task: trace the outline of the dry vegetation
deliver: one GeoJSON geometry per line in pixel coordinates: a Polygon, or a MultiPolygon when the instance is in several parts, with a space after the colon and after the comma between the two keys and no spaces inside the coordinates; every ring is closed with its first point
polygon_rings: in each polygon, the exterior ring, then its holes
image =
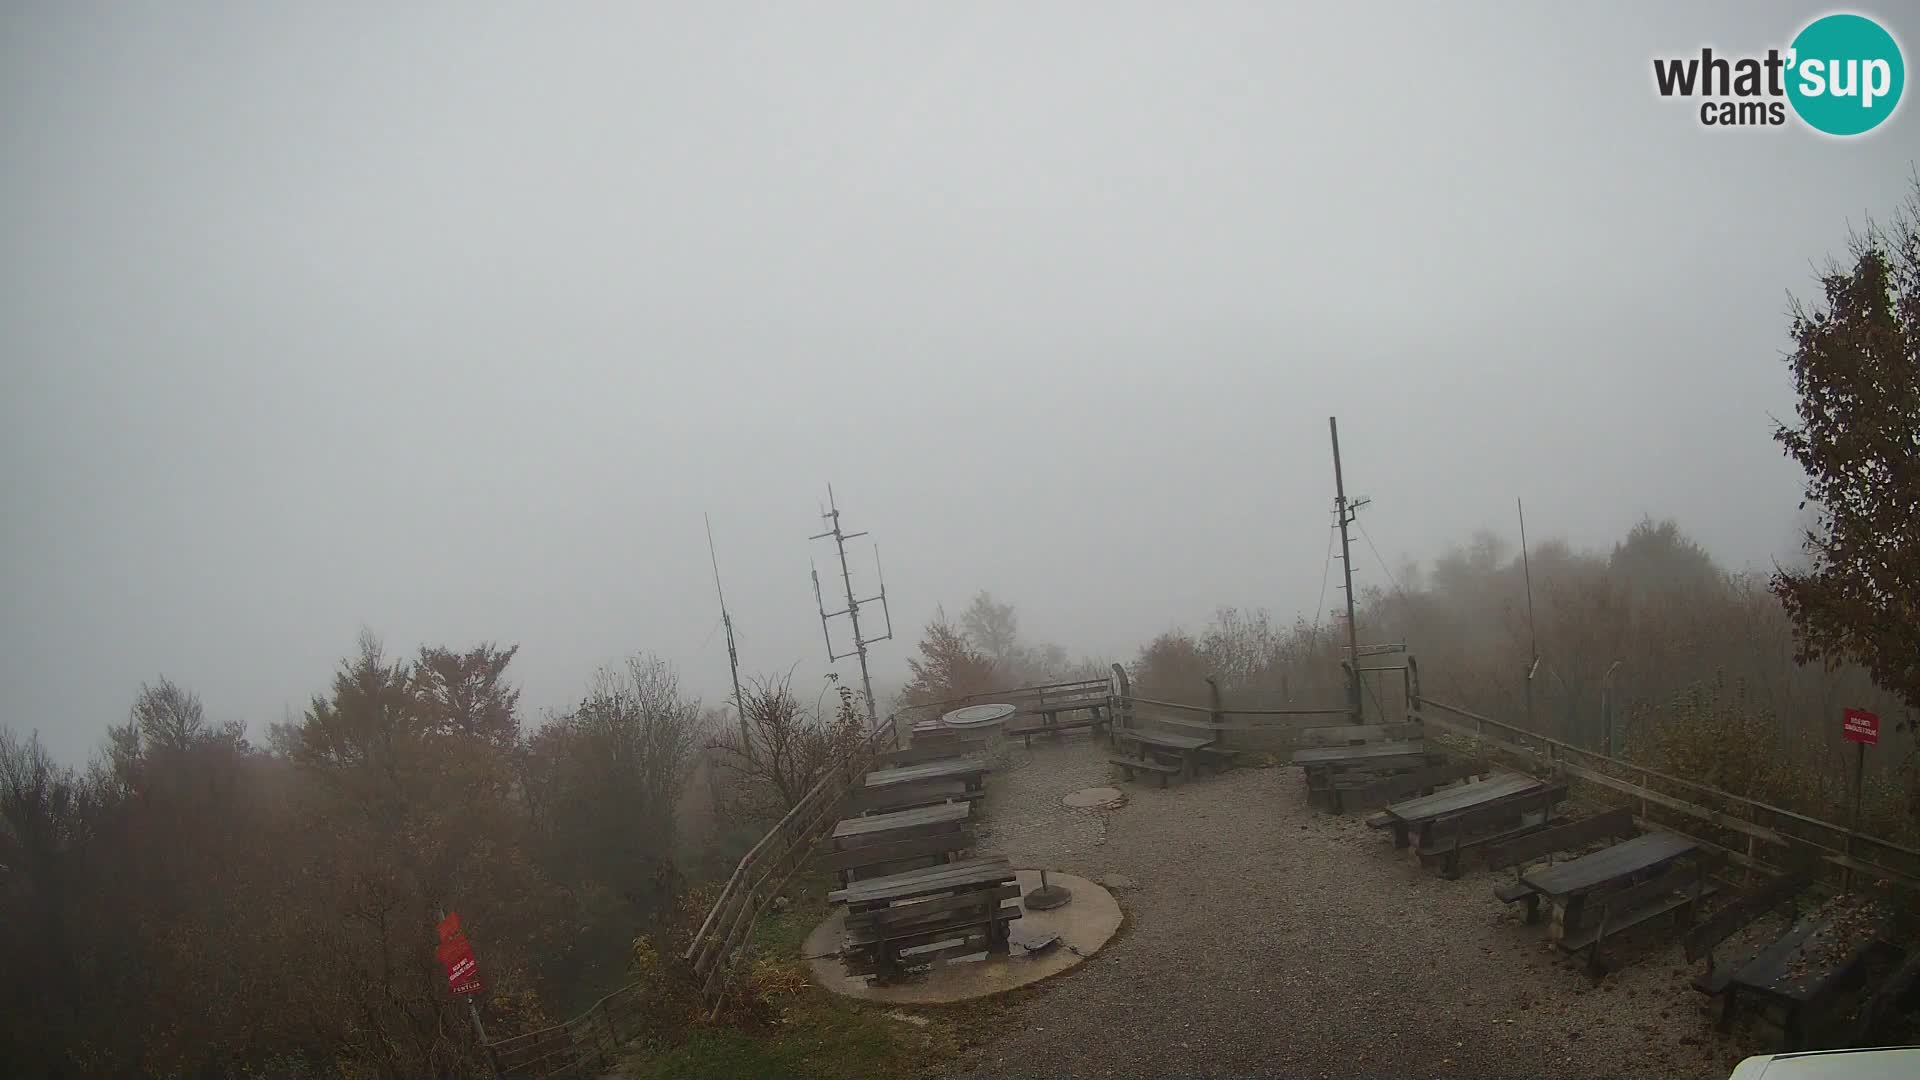
{"type": "MultiPolygon", "coordinates": [[[[90,768],[81,773],[52,762],[36,738],[0,734],[0,969],[7,972],[0,1057],[15,1076],[457,1077],[485,1075],[464,1008],[450,998],[433,950],[438,909],[459,910],[480,959],[488,1033],[496,1038],[539,1027],[642,975],[678,968],[638,961],[674,953],[689,916],[704,913],[688,879],[725,865],[782,810],[786,790],[807,785],[848,729],[849,706],[828,723],[797,707],[779,684],[747,702],[774,773],[726,769],[739,747],[701,751],[713,726],[663,663],[643,658],[599,674],[575,707],[527,732],[508,675],[513,648],[427,649],[400,661],[367,638],[298,720],[273,727],[267,747],[251,745],[240,726],[211,727],[195,695],[167,680],[145,689],[90,768]],[[728,814],[684,829],[680,814],[715,802],[728,814]]],[[[666,978],[658,987],[663,1036],[671,1035],[667,1002],[689,997],[666,978]]]]}
{"type": "MultiPolygon", "coordinates": [[[[1532,729],[1598,751],[1607,745],[1609,705],[1615,744],[1627,758],[1723,789],[1839,821],[1850,813],[1852,747],[1839,739],[1840,708],[1854,705],[1879,711],[1887,728],[1871,774],[1864,825],[1883,836],[1914,838],[1920,831],[1920,781],[1910,709],[1857,668],[1795,664],[1792,624],[1763,578],[1722,570],[1672,522],[1645,521],[1607,553],[1577,552],[1560,543],[1539,543],[1530,555],[1540,656],[1532,687],[1532,729]]],[[[1404,641],[1420,661],[1425,695],[1515,723],[1526,722],[1530,640],[1522,561],[1491,534],[1482,534],[1423,569],[1396,571],[1397,587],[1365,589],[1358,615],[1362,641],[1404,641]]],[[[1202,632],[1168,631],[1142,649],[1131,670],[1140,693],[1198,698],[1211,672],[1227,687],[1263,691],[1313,705],[1336,705],[1343,699],[1337,673],[1345,627],[1300,623],[1283,633],[1261,612],[1221,611],[1202,632]]],[[[1363,703],[1372,715],[1380,705],[1370,690],[1363,703]]]]}

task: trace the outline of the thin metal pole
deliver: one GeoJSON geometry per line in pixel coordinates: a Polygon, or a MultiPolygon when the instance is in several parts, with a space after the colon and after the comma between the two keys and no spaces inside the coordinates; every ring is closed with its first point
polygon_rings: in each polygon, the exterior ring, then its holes
{"type": "MultiPolygon", "coordinates": [[[[1329,426],[1336,480],[1336,508],[1340,531],[1346,600],[1347,623],[1349,643],[1349,657],[1357,664],[1358,657],[1356,616],[1351,564],[1348,503],[1345,494],[1337,428],[1337,418],[1329,416],[1329,426]]],[[[1358,719],[1361,709],[1361,697],[1356,673],[1349,688],[1351,713],[1358,719]]]]}
{"type": "Polygon", "coordinates": [[[1516,505],[1518,510],[1527,605],[1531,655],[1524,688],[1527,725],[1529,729],[1533,730],[1533,683],[1539,660],[1530,572],[1530,563],[1524,518],[1524,506],[1520,499],[1516,497],[1516,505]]]}
{"type": "Polygon", "coordinates": [[[750,761],[754,759],[755,753],[744,708],[738,672],[737,649],[731,619],[725,604],[709,516],[703,513],[705,522],[715,583],[724,626],[734,694],[733,699],[740,727],[743,751],[750,761]]]}
{"type": "MultiPolygon", "coordinates": [[[[1845,854],[1851,859],[1856,849],[1855,838],[1859,830],[1863,799],[1864,765],[1866,743],[1856,743],[1856,764],[1854,780],[1855,791],[1848,835],[1845,845],[1845,854]]],[[[1852,866],[1847,866],[1843,873],[1843,888],[1851,890],[1853,875],[1852,866]]]]}

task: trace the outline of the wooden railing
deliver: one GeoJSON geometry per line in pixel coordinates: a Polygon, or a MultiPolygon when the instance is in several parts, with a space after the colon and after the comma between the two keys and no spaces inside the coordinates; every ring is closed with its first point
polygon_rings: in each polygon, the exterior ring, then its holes
{"type": "Polygon", "coordinates": [[[1414,696],[1408,718],[1475,741],[1483,751],[1500,753],[1528,768],[1554,770],[1604,789],[1611,800],[1635,807],[1641,820],[1686,833],[1725,851],[1732,863],[1774,873],[1812,861],[1844,883],[1857,875],[1920,889],[1920,850],[1843,826],[1588,750],[1441,701],[1414,696]]]}
{"type": "MultiPolygon", "coordinates": [[[[682,959],[691,966],[703,997],[710,1002],[720,997],[734,971],[734,958],[749,944],[757,919],[801,866],[823,830],[832,823],[845,795],[864,775],[875,753],[895,745],[894,720],[888,719],[853,752],[831,766],[810,790],[742,857],[705,916],[682,959]]],[[[614,1068],[620,1047],[647,1031],[648,1018],[644,1006],[648,983],[637,981],[607,995],[579,1015],[560,1024],[490,1043],[485,1048],[496,1077],[545,1080],[588,1075],[588,1070],[614,1068]]]]}
{"type": "Polygon", "coordinates": [[[544,1080],[581,1075],[588,1069],[607,1070],[617,1066],[619,1050],[630,1040],[644,1033],[649,1019],[644,1009],[644,984],[636,982],[608,994],[577,1016],[562,1023],[488,1044],[485,1048],[495,1076],[544,1080]]]}
{"type": "Polygon", "coordinates": [[[1121,727],[1165,727],[1210,732],[1220,745],[1232,745],[1232,733],[1290,733],[1306,728],[1346,722],[1353,716],[1347,705],[1329,707],[1295,706],[1258,707],[1228,702],[1215,678],[1207,677],[1205,687],[1206,705],[1133,695],[1121,670],[1116,675],[1123,692],[1116,702],[1116,724],[1121,727]]]}
{"type": "Polygon", "coordinates": [[[732,973],[732,959],[749,943],[758,918],[803,863],[824,829],[832,824],[845,796],[864,776],[876,752],[896,745],[895,719],[889,718],[852,754],[834,765],[738,863],[682,957],[700,980],[700,993],[710,1000],[717,998],[732,973]]]}
{"type": "Polygon", "coordinates": [[[1063,681],[1039,685],[999,689],[943,700],[903,706],[900,710],[903,719],[909,722],[936,718],[949,711],[975,704],[1012,704],[1020,712],[1031,712],[1045,704],[1094,696],[1112,696],[1110,682],[1106,677],[1063,681]]]}

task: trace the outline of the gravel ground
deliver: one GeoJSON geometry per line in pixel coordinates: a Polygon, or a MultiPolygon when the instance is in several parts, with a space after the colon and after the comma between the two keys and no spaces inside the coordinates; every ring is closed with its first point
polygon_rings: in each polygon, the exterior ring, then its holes
{"type": "Polygon", "coordinates": [[[952,1077],[1478,1077],[1724,1078],[1745,1054],[1770,1052],[1763,1033],[1720,1038],[1675,944],[1630,938],[1611,953],[1632,963],[1596,983],[1491,895],[1496,875],[1472,870],[1451,883],[1419,868],[1355,816],[1337,817],[1308,808],[1298,769],[1242,769],[1161,790],[1147,782],[1121,783],[1108,771],[1105,742],[1070,736],[1028,751],[1014,744],[988,783],[984,845],[1007,853],[1018,866],[1048,866],[1110,883],[1129,920],[1118,938],[1074,972],[1023,993],[1002,1032],[970,1051],[952,1077]],[[1068,791],[1101,784],[1120,787],[1129,799],[1115,811],[1071,810],[1059,802],[1068,791]]]}

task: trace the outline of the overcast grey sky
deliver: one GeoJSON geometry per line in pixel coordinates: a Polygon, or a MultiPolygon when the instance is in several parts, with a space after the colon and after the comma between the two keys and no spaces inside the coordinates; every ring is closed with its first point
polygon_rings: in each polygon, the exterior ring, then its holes
{"type": "MultiPolygon", "coordinates": [[[[1728,563],[1761,565],[1791,548],[1798,478],[1768,436],[1789,407],[1784,306],[1854,223],[1897,204],[1919,144],[1912,101],[1872,137],[1843,143],[1791,127],[1716,132],[1652,90],[1651,57],[1779,45],[1825,5],[733,4],[12,4],[0,12],[0,386],[5,724],[40,729],[60,756],[80,761],[145,680],[163,672],[200,690],[213,715],[269,723],[322,687],[363,624],[403,651],[421,642],[517,641],[528,706],[563,705],[598,665],[635,650],[658,651],[712,701],[726,685],[700,513],[710,510],[748,670],[820,669],[809,566],[825,482],[882,547],[900,640],[876,653],[892,674],[938,602],[955,611],[982,586],[1017,603],[1026,629],[1080,653],[1124,659],[1152,633],[1231,603],[1291,615],[1316,603],[1332,492],[1325,418],[1340,415],[1350,488],[1373,498],[1365,525],[1389,559],[1428,558],[1486,524],[1511,533],[1514,496],[1526,497],[1532,534],[1603,546],[1645,514],[1672,515],[1728,563]]],[[[1920,42],[1913,12],[1888,8],[1892,31],[1920,42]]]]}

